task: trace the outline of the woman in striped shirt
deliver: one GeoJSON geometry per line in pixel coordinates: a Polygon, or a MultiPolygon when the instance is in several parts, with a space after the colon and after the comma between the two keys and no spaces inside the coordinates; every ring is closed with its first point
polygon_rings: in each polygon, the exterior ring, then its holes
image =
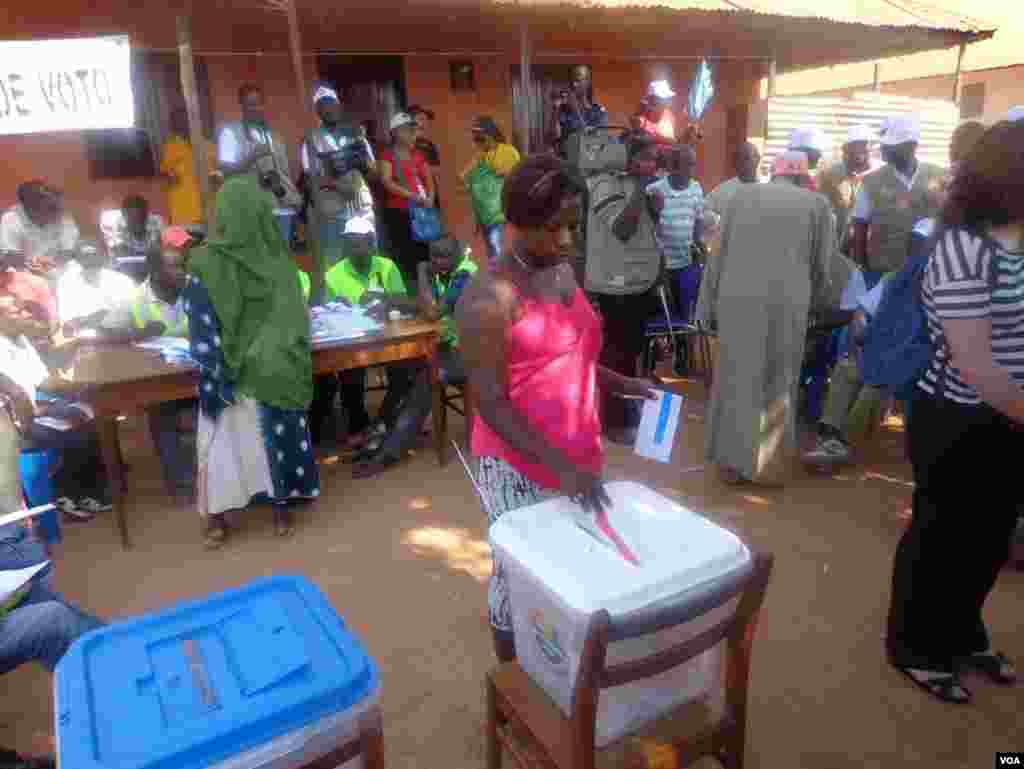
{"type": "Polygon", "coordinates": [[[919,382],[908,427],[908,447],[914,475],[913,517],[896,550],[886,647],[891,664],[929,694],[948,702],[969,703],[971,695],[958,676],[964,668],[976,669],[1000,684],[1016,680],[1012,663],[991,647],[980,611],[1008,555],[1020,497],[1018,466],[1024,447],[1024,136],[1024,123],[999,123],[987,131],[958,168],[942,216],[935,247],[924,277],[922,294],[934,350],[931,366],[919,382]]]}

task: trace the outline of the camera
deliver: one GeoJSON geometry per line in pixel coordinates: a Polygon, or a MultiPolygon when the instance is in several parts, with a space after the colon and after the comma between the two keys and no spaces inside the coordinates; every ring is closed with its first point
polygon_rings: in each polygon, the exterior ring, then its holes
{"type": "Polygon", "coordinates": [[[367,142],[360,128],[349,126],[341,131],[334,133],[321,133],[316,136],[314,149],[331,178],[339,179],[355,169],[365,175],[369,172],[371,157],[367,142]]]}

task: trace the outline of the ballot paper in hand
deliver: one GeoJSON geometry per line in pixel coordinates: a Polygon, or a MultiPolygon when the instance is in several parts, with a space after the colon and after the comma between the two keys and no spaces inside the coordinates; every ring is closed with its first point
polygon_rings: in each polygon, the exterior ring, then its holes
{"type": "Polygon", "coordinates": [[[640,563],[632,548],[627,544],[619,532],[615,529],[610,520],[607,510],[603,509],[595,513],[581,510],[575,515],[575,522],[578,527],[604,546],[615,552],[626,561],[635,566],[640,566],[640,563]]]}
{"type": "Polygon", "coordinates": [[[635,454],[665,463],[670,461],[683,404],[685,400],[684,396],[660,390],[658,400],[648,400],[644,402],[635,448],[635,454]]]}
{"type": "Polygon", "coordinates": [[[46,561],[23,569],[5,570],[0,571],[0,607],[6,606],[14,599],[25,593],[30,586],[31,580],[40,572],[49,566],[50,561],[46,561]]]}

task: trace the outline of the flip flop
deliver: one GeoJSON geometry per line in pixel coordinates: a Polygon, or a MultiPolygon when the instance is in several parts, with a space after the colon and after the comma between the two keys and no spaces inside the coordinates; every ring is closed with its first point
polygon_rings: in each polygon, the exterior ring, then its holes
{"type": "MultiPolygon", "coordinates": [[[[917,669],[905,667],[894,666],[896,670],[904,675],[916,686],[940,701],[950,704],[963,705],[970,704],[972,696],[970,690],[963,685],[958,675],[954,673],[945,674],[932,671],[937,674],[926,678],[921,678],[912,671],[917,669]]],[[[922,670],[920,672],[925,673],[930,672],[922,670]]]]}
{"type": "Polygon", "coordinates": [[[989,678],[992,682],[1002,685],[1009,685],[1016,682],[1017,676],[1015,668],[1011,661],[1001,652],[987,651],[970,655],[961,660],[961,666],[981,673],[989,678]]]}

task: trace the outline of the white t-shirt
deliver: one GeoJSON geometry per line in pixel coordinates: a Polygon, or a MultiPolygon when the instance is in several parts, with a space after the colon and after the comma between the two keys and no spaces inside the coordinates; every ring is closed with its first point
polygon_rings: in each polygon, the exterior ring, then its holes
{"type": "Polygon", "coordinates": [[[61,220],[53,224],[43,227],[37,225],[29,219],[20,203],[4,212],[0,220],[0,250],[22,252],[27,259],[43,256],[53,257],[59,252],[72,250],[77,244],[79,237],[79,230],[70,214],[65,214],[61,220]]]}
{"type": "Polygon", "coordinates": [[[131,301],[138,291],[138,287],[131,278],[124,274],[108,268],[101,268],[98,282],[87,281],[82,266],[76,261],[71,261],[57,283],[57,294],[58,316],[62,323],[78,318],[89,316],[101,310],[113,311],[131,301]]]}
{"type": "Polygon", "coordinates": [[[37,388],[48,377],[48,369],[32,345],[25,336],[14,338],[0,335],[0,370],[24,390],[34,402],[37,388]]]}

